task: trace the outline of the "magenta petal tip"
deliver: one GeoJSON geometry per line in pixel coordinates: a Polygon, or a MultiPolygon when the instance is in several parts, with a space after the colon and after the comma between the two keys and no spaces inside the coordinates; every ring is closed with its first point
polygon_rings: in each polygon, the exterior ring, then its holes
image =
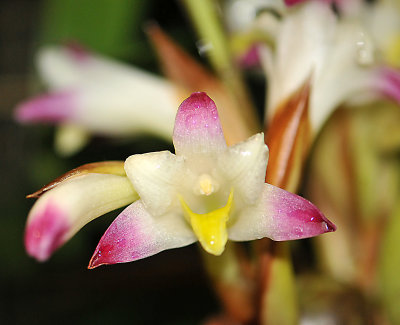
{"type": "Polygon", "coordinates": [[[269,237],[274,240],[280,241],[302,239],[317,236],[328,232],[332,232],[336,230],[336,226],[324,216],[322,212],[312,203],[304,198],[271,185],[267,184],[265,195],[266,203],[266,207],[272,211],[272,218],[268,220],[273,225],[269,237]]]}
{"type": "Polygon", "coordinates": [[[195,92],[190,97],[183,101],[178,110],[176,117],[173,138],[174,145],[177,153],[185,155],[195,153],[202,153],[209,152],[211,147],[214,152],[226,147],[226,144],[218,114],[217,108],[213,100],[203,92],[195,92]]]}
{"type": "Polygon", "coordinates": [[[139,249],[142,245],[141,243],[140,235],[136,236],[135,230],[131,229],[128,230],[128,234],[126,234],[129,238],[114,236],[113,232],[118,231],[115,223],[113,223],[103,236],[89,262],[88,269],[93,269],[100,266],[105,265],[130,262],[144,257],[139,254],[135,249],[136,245],[139,249]]]}
{"type": "Polygon", "coordinates": [[[204,123],[219,120],[218,113],[216,106],[213,100],[204,92],[196,92],[191,94],[188,98],[183,101],[178,110],[176,119],[176,123],[183,123],[184,126],[189,127],[200,127],[204,126],[204,123]]]}
{"type": "Polygon", "coordinates": [[[74,103],[74,96],[69,92],[65,92],[63,93],[59,93],[43,95],[35,97],[27,101],[22,103],[16,108],[14,116],[17,121],[23,123],[36,122],[59,123],[68,120],[72,117],[74,108],[76,106],[74,103]]]}
{"type": "Polygon", "coordinates": [[[37,215],[33,216],[33,220],[27,224],[24,240],[27,253],[39,261],[45,261],[50,257],[52,253],[64,243],[66,239],[65,237],[70,228],[65,215],[56,205],[50,203],[37,215]]]}
{"type": "Polygon", "coordinates": [[[112,255],[113,247],[112,245],[98,245],[92,257],[89,262],[88,269],[93,269],[102,265],[114,264],[113,262],[108,260],[107,256],[111,256],[112,255]]]}
{"type": "Polygon", "coordinates": [[[117,218],[116,218],[103,235],[99,242],[87,268],[92,269],[102,265],[121,263],[130,262],[142,258],[146,256],[146,250],[142,251],[143,247],[147,245],[149,235],[146,235],[141,228],[140,215],[137,215],[137,218],[131,216],[128,211],[136,204],[127,207],[117,218]]]}
{"type": "Polygon", "coordinates": [[[332,232],[336,231],[336,226],[321,213],[318,210],[318,215],[310,217],[310,223],[315,223],[316,225],[316,227],[321,227],[322,231],[322,233],[332,232]]]}
{"type": "Polygon", "coordinates": [[[336,227],[331,221],[327,219],[317,207],[307,200],[303,198],[299,197],[299,199],[303,200],[304,204],[301,209],[294,209],[291,214],[291,218],[296,221],[298,225],[293,228],[291,234],[292,238],[304,238],[313,237],[322,234],[336,231],[336,227]]]}

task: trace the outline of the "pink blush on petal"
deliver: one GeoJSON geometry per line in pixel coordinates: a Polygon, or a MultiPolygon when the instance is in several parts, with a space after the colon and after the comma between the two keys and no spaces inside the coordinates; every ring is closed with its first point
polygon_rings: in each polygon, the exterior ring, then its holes
{"type": "Polygon", "coordinates": [[[336,226],[323,215],[316,209],[315,210],[311,208],[309,211],[305,210],[295,210],[290,213],[289,217],[297,221],[299,225],[294,227],[292,233],[293,237],[305,238],[328,232],[332,232],[336,230],[336,226]]]}
{"type": "Polygon", "coordinates": [[[177,153],[185,155],[189,155],[192,153],[206,153],[210,151],[219,151],[226,148],[226,144],[215,103],[203,92],[198,92],[193,94],[182,103],[179,108],[176,116],[173,137],[174,145],[177,153]]]}
{"type": "Polygon", "coordinates": [[[154,217],[149,213],[141,200],[138,200],[130,205],[116,218],[103,235],[89,263],[89,269],[108,264],[125,263],[148,257],[159,253],[167,249],[182,247],[193,243],[196,239],[192,231],[188,229],[186,223],[179,214],[165,215],[158,218],[154,217]],[[183,223],[186,226],[182,227],[183,223]]]}
{"type": "Polygon", "coordinates": [[[64,213],[58,206],[53,203],[49,202],[45,207],[38,215],[32,216],[33,220],[28,223],[25,233],[25,237],[24,240],[26,249],[28,254],[40,261],[44,261],[48,259],[52,253],[64,243],[66,239],[66,235],[70,229],[67,216],[64,213]]]}
{"type": "Polygon", "coordinates": [[[146,224],[135,223],[135,218],[127,214],[123,211],[114,221],[103,235],[89,263],[88,269],[91,269],[103,265],[128,262],[143,258],[148,256],[148,252],[147,245],[151,244],[151,233],[146,233],[146,224]]]}
{"type": "Polygon", "coordinates": [[[194,93],[181,104],[176,119],[177,126],[176,127],[177,131],[181,130],[189,129],[194,130],[201,129],[205,128],[218,133],[222,132],[222,129],[219,120],[217,109],[214,102],[203,92],[194,93]]]}
{"type": "Polygon", "coordinates": [[[264,193],[264,208],[268,211],[265,222],[265,227],[270,229],[267,237],[278,241],[289,240],[293,240],[312,237],[329,232],[335,231],[336,227],[332,222],[327,219],[317,207],[309,201],[302,197],[266,183],[266,189],[264,193]]]}
{"type": "Polygon", "coordinates": [[[75,112],[76,106],[77,108],[75,95],[71,92],[64,92],[60,93],[41,95],[33,98],[27,101],[22,103],[16,108],[15,115],[16,120],[22,123],[39,122],[50,123],[55,124],[72,120],[75,112]]]}

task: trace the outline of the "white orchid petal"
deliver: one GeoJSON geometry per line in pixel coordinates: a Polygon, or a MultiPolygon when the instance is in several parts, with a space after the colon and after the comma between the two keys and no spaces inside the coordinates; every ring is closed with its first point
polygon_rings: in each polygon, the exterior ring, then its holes
{"type": "Polygon", "coordinates": [[[366,102],[377,97],[378,92],[376,88],[382,87],[383,83],[378,81],[376,71],[379,51],[383,51],[388,47],[387,43],[394,40],[398,35],[398,27],[400,23],[393,18],[399,14],[392,8],[392,14],[388,16],[388,21],[376,23],[385,16],[378,11],[386,10],[390,6],[379,4],[372,4],[368,7],[363,5],[362,1],[353,0],[337,2],[341,15],[336,15],[326,1],[288,1],[292,4],[302,2],[286,12],[276,39],[276,49],[261,49],[262,61],[269,83],[268,113],[271,118],[280,106],[302,86],[306,80],[310,80],[311,88],[309,106],[309,116],[312,129],[316,134],[336,107],[351,101],[366,102]],[[378,25],[386,32],[385,38],[373,25],[378,25]]]}
{"type": "Polygon", "coordinates": [[[180,157],[178,157],[168,151],[150,153],[133,155],[128,158],[125,163],[125,170],[128,177],[139,194],[143,203],[151,214],[158,216],[163,214],[170,208],[173,201],[177,195],[176,189],[184,175],[182,175],[184,160],[180,157]]]}
{"type": "Polygon", "coordinates": [[[15,111],[16,119],[22,122],[45,122],[54,124],[65,123],[72,123],[97,134],[113,136],[129,136],[141,133],[151,133],[170,140],[172,134],[176,111],[179,104],[176,87],[169,81],[136,68],[126,65],[98,56],[87,53],[79,53],[66,47],[52,47],[41,50],[38,57],[39,72],[51,90],[50,94],[38,96],[20,104],[15,111]]]}
{"type": "Polygon", "coordinates": [[[136,80],[131,83],[126,83],[121,80],[113,84],[95,83],[57,92],[39,96],[29,100],[19,105],[16,110],[16,119],[25,123],[33,122],[68,123],[75,124],[93,133],[114,136],[124,136],[142,133],[153,133],[170,141],[172,134],[176,110],[178,103],[174,87],[167,82],[158,83],[142,74],[135,76],[136,80]]]}
{"type": "Polygon", "coordinates": [[[291,240],[311,237],[336,230],[336,228],[312,203],[299,196],[266,183],[260,200],[256,206],[247,208],[240,212],[240,214],[229,226],[229,239],[237,241],[242,241],[258,239],[266,237],[279,241],[284,240],[291,240]]]}
{"type": "Polygon", "coordinates": [[[298,10],[294,11],[286,16],[283,21],[277,36],[277,40],[275,58],[273,65],[274,72],[270,77],[269,83],[268,114],[273,115],[276,108],[287,98],[299,89],[307,79],[318,74],[326,62],[326,57],[329,51],[335,36],[336,19],[334,14],[329,7],[322,3],[316,1],[312,1],[305,6],[301,6],[298,10]]]}
{"type": "MultiPolygon", "coordinates": [[[[392,43],[398,41],[400,30],[400,13],[399,8],[395,1],[377,1],[368,6],[364,6],[362,13],[364,14],[362,18],[364,24],[368,29],[377,45],[377,46],[383,53],[386,56],[390,55],[392,43]]],[[[399,59],[397,56],[397,64],[399,63],[399,59]]]]}
{"type": "Polygon", "coordinates": [[[254,204],[259,197],[264,187],[264,183],[268,158],[268,148],[264,142],[264,136],[262,132],[251,137],[245,141],[230,147],[228,149],[218,160],[218,164],[220,171],[235,190],[235,202],[238,197],[247,204],[254,204]]]}
{"type": "Polygon", "coordinates": [[[158,217],[153,217],[146,209],[141,199],[126,208],[113,222],[102,237],[94,253],[88,268],[93,268],[101,265],[130,262],[156,254],[164,250],[186,246],[196,241],[197,239],[181,214],[171,213],[158,217]]]}
{"type": "Polygon", "coordinates": [[[58,90],[77,86],[78,87],[95,83],[102,83],[111,85],[115,83],[120,84],[120,83],[137,84],[138,79],[154,83],[165,83],[162,78],[155,76],[136,68],[85,50],[71,46],[61,46],[57,47],[44,47],[39,50],[37,57],[37,64],[40,74],[50,89],[54,90],[58,90]]]}
{"type": "Polygon", "coordinates": [[[158,87],[139,78],[135,85],[124,83],[109,85],[98,85],[89,86],[78,90],[77,99],[77,107],[74,119],[75,123],[82,126],[95,133],[118,136],[125,135],[131,135],[141,133],[150,133],[161,136],[170,141],[172,134],[177,105],[177,99],[173,88],[167,84],[158,87]]]}
{"type": "Polygon", "coordinates": [[[127,177],[108,174],[86,174],[81,176],[77,176],[63,182],[57,186],[43,194],[36,202],[29,213],[27,223],[25,237],[25,245],[27,250],[30,255],[41,261],[48,259],[54,251],[68,240],[80,229],[86,224],[92,220],[108,212],[128,204],[137,199],[138,197],[127,177]]]}

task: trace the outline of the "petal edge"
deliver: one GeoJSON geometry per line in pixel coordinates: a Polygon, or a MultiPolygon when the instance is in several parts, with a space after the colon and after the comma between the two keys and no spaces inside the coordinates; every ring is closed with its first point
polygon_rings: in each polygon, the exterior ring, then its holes
{"type": "Polygon", "coordinates": [[[258,239],[266,237],[276,241],[292,240],[306,238],[316,236],[328,232],[332,232],[336,230],[336,226],[331,222],[319,211],[317,207],[307,200],[297,195],[266,183],[260,200],[256,206],[243,210],[229,229],[229,237],[231,240],[242,241],[258,239]]]}

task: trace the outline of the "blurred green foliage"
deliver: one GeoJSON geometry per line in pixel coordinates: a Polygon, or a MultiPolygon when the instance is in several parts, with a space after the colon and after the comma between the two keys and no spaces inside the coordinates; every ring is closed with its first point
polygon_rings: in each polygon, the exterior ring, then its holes
{"type": "Polygon", "coordinates": [[[47,0],[43,2],[42,21],[42,25],[40,38],[43,44],[59,43],[61,41],[76,41],[93,50],[114,57],[132,59],[132,56],[139,56],[143,54],[143,43],[137,40],[140,33],[143,22],[143,17],[151,2],[144,0],[118,0],[114,1],[106,0],[82,0],[78,2],[71,0],[47,0]]]}

